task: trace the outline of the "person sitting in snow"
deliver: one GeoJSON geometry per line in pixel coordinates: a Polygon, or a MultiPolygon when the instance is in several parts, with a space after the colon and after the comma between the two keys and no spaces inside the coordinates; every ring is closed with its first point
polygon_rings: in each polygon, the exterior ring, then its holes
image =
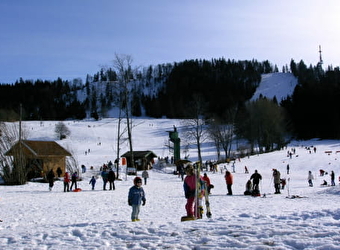
{"type": "Polygon", "coordinates": [[[286,184],[286,180],[287,179],[283,178],[281,180],[281,188],[283,191],[286,184]]]}
{"type": "Polygon", "coordinates": [[[141,205],[144,206],[146,202],[145,193],[142,187],[142,179],[139,177],[135,177],[133,183],[134,181],[134,186],[132,186],[129,190],[128,198],[128,202],[129,206],[133,206],[132,207],[131,219],[133,222],[140,221],[139,217],[140,207],[141,205]]]}
{"type": "Polygon", "coordinates": [[[246,191],[245,189],[244,195],[251,195],[252,193],[252,184],[251,180],[248,180],[246,184],[246,191]]]}

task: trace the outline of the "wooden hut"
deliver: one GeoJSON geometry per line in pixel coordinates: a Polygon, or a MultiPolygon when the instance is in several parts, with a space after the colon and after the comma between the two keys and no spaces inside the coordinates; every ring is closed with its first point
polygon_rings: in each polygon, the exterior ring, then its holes
{"type": "Polygon", "coordinates": [[[156,157],[158,156],[151,151],[133,151],[133,157],[135,162],[134,166],[132,163],[131,165],[131,155],[130,151],[129,151],[125,153],[120,157],[125,157],[127,161],[127,167],[130,168],[135,168],[138,170],[146,170],[150,169],[153,164],[154,160],[155,156],[156,157]]]}
{"type": "Polygon", "coordinates": [[[52,169],[56,174],[59,167],[62,171],[62,176],[65,172],[66,168],[66,156],[72,156],[69,152],[57,143],[54,141],[40,141],[26,140],[22,140],[15,143],[9,151],[7,151],[5,155],[9,156],[13,156],[15,162],[19,160],[18,158],[23,156],[23,159],[25,159],[26,165],[28,172],[28,179],[39,177],[44,177],[47,172],[52,169]],[[22,152],[22,154],[19,153],[22,152]]]}

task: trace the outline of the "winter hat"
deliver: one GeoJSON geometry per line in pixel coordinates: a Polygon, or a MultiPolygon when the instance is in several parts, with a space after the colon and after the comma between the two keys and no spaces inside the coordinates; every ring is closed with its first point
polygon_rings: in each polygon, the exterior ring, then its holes
{"type": "Polygon", "coordinates": [[[134,181],[135,186],[138,182],[142,182],[142,179],[139,177],[135,177],[133,183],[134,181]]]}
{"type": "Polygon", "coordinates": [[[192,165],[190,163],[185,169],[186,172],[192,175],[194,174],[194,169],[192,165]]]}

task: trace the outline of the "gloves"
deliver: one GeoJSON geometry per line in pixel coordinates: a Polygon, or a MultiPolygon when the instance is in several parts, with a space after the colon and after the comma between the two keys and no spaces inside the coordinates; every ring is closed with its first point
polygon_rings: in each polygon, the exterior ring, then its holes
{"type": "Polygon", "coordinates": [[[128,200],[128,205],[131,206],[132,206],[132,204],[130,200],[128,200]]]}
{"type": "Polygon", "coordinates": [[[147,201],[143,200],[142,206],[145,206],[146,202],[147,201]]]}

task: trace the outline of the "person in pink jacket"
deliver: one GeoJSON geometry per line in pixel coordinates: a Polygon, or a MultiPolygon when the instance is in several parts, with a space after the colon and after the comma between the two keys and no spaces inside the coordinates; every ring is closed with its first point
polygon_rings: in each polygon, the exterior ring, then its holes
{"type": "Polygon", "coordinates": [[[196,178],[194,173],[194,169],[192,165],[188,165],[185,170],[186,172],[186,178],[185,176],[183,187],[184,187],[185,197],[187,200],[185,207],[187,213],[187,217],[194,217],[196,213],[197,209],[195,200],[196,186],[196,178]]]}

